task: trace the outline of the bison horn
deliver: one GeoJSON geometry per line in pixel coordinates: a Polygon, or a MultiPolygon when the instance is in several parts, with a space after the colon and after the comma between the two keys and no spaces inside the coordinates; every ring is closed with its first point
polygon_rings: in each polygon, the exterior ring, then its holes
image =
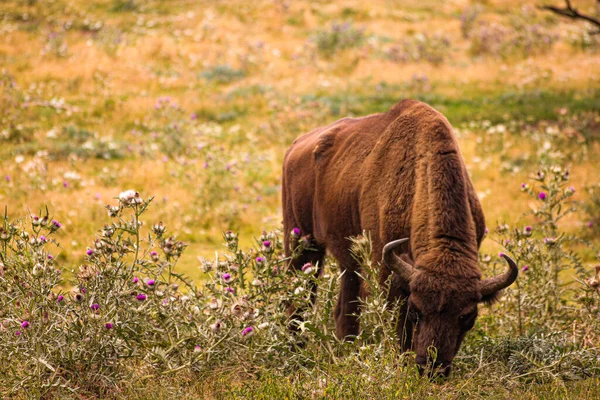
{"type": "Polygon", "coordinates": [[[481,282],[481,293],[483,297],[492,296],[501,290],[511,285],[516,279],[518,275],[518,267],[515,261],[504,253],[502,256],[508,262],[509,268],[505,273],[492,278],[489,278],[481,282]]]}
{"type": "Polygon", "coordinates": [[[409,240],[409,238],[404,238],[390,242],[384,246],[383,250],[383,254],[382,258],[385,265],[399,276],[403,282],[403,284],[407,287],[413,273],[414,267],[397,256],[392,251],[398,247],[409,240]]]}

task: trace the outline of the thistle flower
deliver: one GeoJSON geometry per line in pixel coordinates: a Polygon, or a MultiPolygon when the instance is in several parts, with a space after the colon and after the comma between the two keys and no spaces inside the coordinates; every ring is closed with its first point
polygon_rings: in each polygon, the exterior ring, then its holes
{"type": "Polygon", "coordinates": [[[272,244],[270,240],[266,240],[262,242],[263,248],[263,252],[268,253],[272,252],[273,251],[272,244]]]}
{"type": "Polygon", "coordinates": [[[86,254],[89,256],[91,256],[94,252],[94,250],[90,248],[89,248],[86,250],[86,254]]]}
{"type": "Polygon", "coordinates": [[[163,235],[166,229],[162,222],[160,222],[152,226],[152,231],[159,237],[163,235]]]}
{"type": "Polygon", "coordinates": [[[151,287],[155,285],[155,280],[153,279],[150,279],[146,280],[146,285],[147,285],[151,287]]]}
{"type": "Polygon", "coordinates": [[[120,207],[118,206],[111,206],[107,205],[106,208],[107,208],[109,217],[114,217],[118,216],[119,210],[120,212],[120,207]]]}
{"type": "Polygon", "coordinates": [[[16,331],[15,334],[16,336],[20,336],[21,334],[21,332],[20,331],[16,331]]]}
{"type": "Polygon", "coordinates": [[[228,282],[230,282],[232,279],[231,274],[227,273],[224,273],[222,276],[223,281],[228,282]]]}
{"type": "Polygon", "coordinates": [[[61,228],[62,226],[62,224],[58,221],[54,219],[51,221],[50,230],[53,232],[61,228]]]}
{"type": "Polygon", "coordinates": [[[201,347],[198,345],[197,344],[194,348],[194,352],[196,353],[201,351],[201,347]]]}
{"type": "Polygon", "coordinates": [[[521,185],[520,186],[522,191],[526,191],[529,187],[529,185],[525,183],[521,183],[521,185]]]}
{"type": "Polygon", "coordinates": [[[305,273],[305,274],[309,274],[313,271],[313,267],[311,263],[306,263],[301,267],[301,271],[305,273]]]}
{"type": "Polygon", "coordinates": [[[98,303],[95,303],[91,304],[90,308],[94,311],[100,310],[99,309],[100,307],[98,303]]]}
{"type": "Polygon", "coordinates": [[[146,300],[147,298],[147,296],[143,293],[141,293],[136,296],[136,299],[141,302],[142,301],[146,300]]]}
{"type": "Polygon", "coordinates": [[[254,332],[254,328],[251,326],[249,326],[245,328],[241,331],[242,336],[247,337],[251,336],[254,332]]]}
{"type": "Polygon", "coordinates": [[[526,236],[531,236],[532,234],[532,228],[531,226],[527,226],[524,228],[523,235],[526,236]]]}
{"type": "Polygon", "coordinates": [[[150,254],[152,260],[155,262],[159,260],[159,256],[157,252],[156,251],[152,251],[150,254]]]}
{"type": "Polygon", "coordinates": [[[30,325],[30,323],[26,320],[24,320],[23,322],[22,320],[21,327],[25,329],[29,327],[30,325]]]}
{"type": "Polygon", "coordinates": [[[59,294],[56,300],[58,302],[62,302],[64,300],[64,296],[61,294],[60,296],[59,294]]]}
{"type": "Polygon", "coordinates": [[[540,192],[538,196],[539,199],[543,201],[545,200],[547,196],[545,192],[540,192]]]}
{"type": "Polygon", "coordinates": [[[131,206],[142,203],[142,200],[139,194],[139,193],[134,190],[131,189],[120,193],[119,198],[120,203],[124,205],[125,206],[131,206]]]}
{"type": "Polygon", "coordinates": [[[222,326],[222,324],[220,320],[217,320],[215,323],[210,325],[210,328],[213,333],[217,333],[221,330],[222,326]]]}
{"type": "Polygon", "coordinates": [[[589,221],[587,224],[588,227],[591,228],[595,225],[594,224],[592,221],[589,221]]]}
{"type": "Polygon", "coordinates": [[[35,226],[39,226],[41,221],[40,220],[39,216],[32,216],[32,225],[35,226]]]}
{"type": "Polygon", "coordinates": [[[227,241],[231,241],[231,240],[235,239],[236,235],[230,230],[227,230],[224,235],[224,236],[227,241]]]}
{"type": "Polygon", "coordinates": [[[259,265],[264,263],[265,259],[265,258],[260,256],[255,259],[255,260],[258,265],[259,263],[259,265]]]}
{"type": "Polygon", "coordinates": [[[234,294],[235,293],[235,289],[231,287],[227,287],[224,289],[226,293],[234,294]]]}
{"type": "Polygon", "coordinates": [[[136,284],[139,282],[139,278],[137,277],[133,277],[132,281],[135,285],[136,284]]]}
{"type": "Polygon", "coordinates": [[[113,328],[113,324],[109,322],[108,321],[105,325],[106,329],[109,330],[113,328]]]}
{"type": "Polygon", "coordinates": [[[574,186],[571,186],[565,190],[565,193],[569,195],[575,193],[576,190],[574,186]]]}
{"type": "Polygon", "coordinates": [[[529,270],[529,266],[528,265],[524,265],[522,268],[522,272],[527,272],[529,270]]]}
{"type": "Polygon", "coordinates": [[[300,228],[296,227],[294,227],[291,232],[291,236],[296,239],[297,239],[301,236],[301,232],[300,228]]]}

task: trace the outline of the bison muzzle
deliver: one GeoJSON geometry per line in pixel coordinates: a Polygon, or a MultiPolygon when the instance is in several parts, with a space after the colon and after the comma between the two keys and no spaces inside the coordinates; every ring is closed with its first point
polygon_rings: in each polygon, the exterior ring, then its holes
{"type": "Polygon", "coordinates": [[[334,313],[337,337],[350,340],[359,333],[359,297],[361,293],[360,266],[351,255],[349,238],[367,231],[371,235],[373,250],[373,265],[380,265],[380,284],[390,284],[388,302],[401,302],[397,323],[397,334],[403,350],[413,350],[421,370],[448,375],[454,358],[466,334],[475,324],[479,303],[494,301],[501,290],[515,282],[518,272],[517,264],[507,256],[508,270],[503,274],[482,281],[478,264],[478,250],[485,233],[484,215],[448,121],[444,116],[426,104],[405,99],[384,113],[358,118],[346,118],[300,136],[286,152],[283,168],[282,197],[285,248],[289,257],[298,244],[298,237],[290,232],[297,227],[310,245],[292,260],[292,268],[299,268],[308,263],[322,267],[326,250],[336,258],[342,271],[340,292],[334,313]]]}

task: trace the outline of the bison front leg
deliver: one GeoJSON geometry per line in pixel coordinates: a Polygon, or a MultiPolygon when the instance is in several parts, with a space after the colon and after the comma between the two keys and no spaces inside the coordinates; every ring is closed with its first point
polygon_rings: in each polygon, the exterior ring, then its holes
{"type": "Polygon", "coordinates": [[[354,339],[359,333],[359,327],[358,315],[360,311],[358,297],[361,283],[360,278],[356,272],[348,269],[343,272],[341,279],[341,287],[340,292],[334,313],[336,325],[336,334],[338,338],[350,341],[354,339]]]}
{"type": "Polygon", "coordinates": [[[348,249],[339,252],[334,249],[331,253],[339,262],[342,273],[340,291],[334,314],[336,325],[336,334],[338,338],[350,341],[354,339],[359,333],[360,328],[359,317],[360,310],[359,295],[362,282],[362,278],[357,273],[360,269],[358,264],[351,255],[348,249]]]}

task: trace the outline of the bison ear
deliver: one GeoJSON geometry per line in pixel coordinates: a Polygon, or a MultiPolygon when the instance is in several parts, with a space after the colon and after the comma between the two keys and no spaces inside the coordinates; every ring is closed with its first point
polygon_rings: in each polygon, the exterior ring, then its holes
{"type": "Polygon", "coordinates": [[[384,263],[387,268],[396,273],[399,279],[400,286],[405,290],[409,292],[409,286],[414,270],[413,266],[396,255],[392,252],[401,245],[409,240],[408,238],[402,239],[390,242],[384,246],[382,257],[384,263]]]}

